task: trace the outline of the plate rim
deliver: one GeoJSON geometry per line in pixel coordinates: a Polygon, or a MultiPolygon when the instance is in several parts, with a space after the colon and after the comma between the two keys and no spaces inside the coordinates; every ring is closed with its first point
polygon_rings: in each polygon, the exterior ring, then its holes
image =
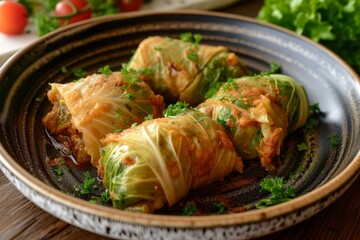
{"type": "MultiPolygon", "coordinates": [[[[359,149],[351,163],[336,176],[321,186],[309,192],[290,201],[263,209],[252,210],[247,212],[230,214],[205,216],[178,216],[134,213],[93,204],[64,193],[50,186],[38,179],[23,168],[6,151],[2,144],[0,144],[0,160],[4,166],[16,177],[32,189],[58,203],[92,215],[117,221],[133,224],[147,225],[165,227],[202,228],[228,226],[246,224],[267,220],[288,214],[298,209],[305,208],[328,197],[343,187],[349,187],[360,174],[360,153],[359,149]]],[[[114,18],[118,20],[153,15],[180,14],[190,14],[223,17],[257,24],[276,29],[301,39],[321,49],[329,54],[347,70],[350,75],[360,84],[360,78],[350,66],[336,54],[323,46],[303,36],[298,35],[287,29],[251,18],[243,16],[225,13],[213,12],[202,10],[177,10],[171,11],[136,12],[113,16],[106,16],[92,19],[59,29],[40,38],[25,48],[15,53],[0,69],[5,70],[11,66],[9,65],[23,54],[46,39],[55,37],[63,32],[73,29],[90,26],[92,24],[109,21],[114,18]]]]}

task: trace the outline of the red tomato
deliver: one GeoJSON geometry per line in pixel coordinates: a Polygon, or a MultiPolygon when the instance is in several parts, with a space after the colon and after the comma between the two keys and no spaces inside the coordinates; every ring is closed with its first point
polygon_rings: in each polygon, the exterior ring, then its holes
{"type": "Polygon", "coordinates": [[[121,12],[135,11],[140,9],[142,5],[143,0],[118,0],[118,2],[119,8],[121,12]]]}
{"type": "Polygon", "coordinates": [[[92,12],[90,7],[87,2],[88,1],[82,0],[63,0],[57,3],[55,8],[54,13],[55,16],[60,18],[61,25],[67,24],[68,23],[72,23],[80,21],[91,18],[92,12]]]}
{"type": "Polygon", "coordinates": [[[5,1],[0,1],[0,32],[8,35],[12,35],[21,34],[24,30],[27,24],[28,20],[28,15],[27,11],[25,7],[19,3],[8,0],[3,0],[5,1]]]}

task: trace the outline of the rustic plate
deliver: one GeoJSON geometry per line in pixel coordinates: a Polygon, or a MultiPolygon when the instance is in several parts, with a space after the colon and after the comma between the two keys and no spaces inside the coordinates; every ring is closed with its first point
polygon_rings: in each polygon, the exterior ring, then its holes
{"type": "MultiPolygon", "coordinates": [[[[117,15],[95,19],[64,28],[39,39],[10,58],[0,70],[0,167],[8,178],[23,194],[40,207],[61,219],[81,228],[106,236],[128,239],[241,239],[258,237],[293,225],[317,213],[341,196],[359,175],[360,163],[359,151],[360,145],[360,89],[357,75],[341,60],[329,51],[307,39],[298,36],[286,30],[243,17],[231,15],[198,11],[179,11],[175,12],[137,13],[117,15]],[[62,82],[74,80],[70,73],[62,74],[61,67],[69,69],[79,67],[90,73],[107,64],[116,69],[129,59],[133,51],[141,40],[148,36],[157,35],[178,37],[180,33],[189,31],[203,34],[204,43],[225,46],[238,54],[249,68],[255,71],[267,70],[270,62],[276,62],[282,66],[283,72],[298,80],[306,88],[311,103],[318,103],[324,115],[320,119],[320,124],[309,137],[304,137],[312,146],[304,153],[291,151],[291,135],[284,151],[283,164],[277,172],[271,174],[263,172],[259,175],[247,175],[248,184],[234,189],[227,186],[228,191],[217,192],[210,188],[190,194],[204,206],[212,202],[216,193],[226,197],[232,201],[239,200],[235,205],[229,207],[230,214],[198,216],[182,216],[167,214],[139,214],[121,211],[105,206],[93,204],[80,198],[74,188],[82,180],[85,167],[68,170],[58,180],[46,159],[57,154],[50,143],[40,120],[51,107],[46,95],[50,82],[62,82]],[[275,175],[284,177],[296,190],[298,197],[288,202],[263,209],[234,213],[243,210],[244,206],[253,204],[267,195],[259,189],[258,179],[275,175]],[[335,147],[331,142],[334,137],[339,141],[335,147]]],[[[235,176],[228,181],[240,180],[235,176]]]]}

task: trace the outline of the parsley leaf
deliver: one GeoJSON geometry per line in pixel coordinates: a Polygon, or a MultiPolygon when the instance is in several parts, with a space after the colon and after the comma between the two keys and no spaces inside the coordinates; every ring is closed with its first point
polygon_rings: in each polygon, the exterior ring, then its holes
{"type": "Polygon", "coordinates": [[[90,173],[88,171],[84,173],[85,178],[81,184],[81,187],[75,186],[75,190],[80,192],[80,193],[84,195],[87,194],[91,193],[93,189],[97,187],[95,184],[95,180],[97,179],[91,177],[90,173]]]}
{"type": "Polygon", "coordinates": [[[163,112],[163,114],[165,117],[174,116],[178,114],[182,113],[188,110],[189,104],[186,102],[176,102],[178,103],[168,105],[168,106],[163,112]]]}
{"type": "Polygon", "coordinates": [[[308,148],[306,144],[307,143],[301,143],[297,145],[297,150],[300,151],[306,151],[308,148]]]}
{"type": "Polygon", "coordinates": [[[190,51],[187,55],[187,58],[193,61],[197,62],[199,59],[199,57],[196,52],[191,51],[191,53],[190,51]]]}
{"type": "Polygon", "coordinates": [[[121,73],[123,78],[126,82],[130,84],[134,84],[135,82],[139,80],[139,78],[133,74],[137,72],[133,70],[132,69],[128,70],[124,67],[121,69],[121,73]]]}
{"type": "Polygon", "coordinates": [[[153,119],[153,115],[152,114],[148,114],[148,115],[144,117],[144,121],[151,120],[153,119]]]}
{"type": "Polygon", "coordinates": [[[196,205],[193,203],[191,202],[187,204],[182,210],[182,214],[185,216],[191,216],[195,213],[197,209],[196,210],[196,205]]]}
{"type": "Polygon", "coordinates": [[[53,168],[53,172],[57,175],[59,176],[64,174],[63,168],[60,166],[59,167],[53,168]]]}
{"type": "Polygon", "coordinates": [[[236,90],[238,87],[234,78],[229,78],[227,81],[222,87],[223,92],[224,92],[231,88],[232,87],[236,90]]]}
{"type": "Polygon", "coordinates": [[[215,202],[214,201],[213,205],[215,209],[217,214],[224,214],[225,212],[225,208],[224,203],[220,202],[219,203],[215,202]]]}
{"type": "Polygon", "coordinates": [[[270,197],[266,199],[262,199],[259,204],[256,204],[256,208],[263,208],[269,206],[278,204],[290,200],[296,196],[295,189],[292,187],[286,187],[285,184],[286,184],[283,178],[281,177],[277,177],[273,178],[266,178],[262,180],[260,184],[261,188],[271,193],[270,197]]]}
{"type": "Polygon", "coordinates": [[[185,42],[191,42],[193,41],[192,34],[191,32],[184,32],[186,33],[181,33],[180,35],[180,39],[185,42]]]}
{"type": "Polygon", "coordinates": [[[78,78],[82,78],[87,76],[89,74],[81,68],[80,67],[76,67],[71,70],[71,71],[74,76],[78,78]]]}
{"type": "Polygon", "coordinates": [[[330,136],[331,144],[332,148],[336,148],[338,146],[339,142],[338,135],[332,135],[334,136],[330,136]]]}
{"type": "Polygon", "coordinates": [[[281,71],[281,66],[275,62],[271,62],[270,65],[270,69],[266,71],[260,73],[260,75],[268,75],[278,73],[282,72],[281,71]]]}
{"type": "Polygon", "coordinates": [[[107,65],[103,66],[104,67],[98,69],[98,72],[106,75],[112,74],[112,70],[111,70],[109,65],[107,65]]]}

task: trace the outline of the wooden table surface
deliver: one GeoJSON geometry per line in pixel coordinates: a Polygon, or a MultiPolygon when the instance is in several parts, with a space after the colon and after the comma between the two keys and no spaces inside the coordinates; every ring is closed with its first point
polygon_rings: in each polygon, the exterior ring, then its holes
{"type": "MultiPolygon", "coordinates": [[[[15,239],[37,239],[41,240],[56,239],[66,240],[75,239],[84,239],[88,240],[103,239],[110,239],[87,231],[80,229],[62,221],[42,210],[27,199],[9,182],[0,170],[0,240],[15,239]]],[[[354,240],[360,239],[360,177],[343,196],[330,206],[316,215],[296,225],[276,233],[271,234],[259,239],[262,240],[268,240],[272,239],[281,240],[285,239],[298,240],[306,239],[327,240],[337,240],[341,239],[354,240]]],[[[255,17],[263,2],[262,0],[249,0],[238,2],[231,6],[216,10],[231,13],[255,17]]]]}

